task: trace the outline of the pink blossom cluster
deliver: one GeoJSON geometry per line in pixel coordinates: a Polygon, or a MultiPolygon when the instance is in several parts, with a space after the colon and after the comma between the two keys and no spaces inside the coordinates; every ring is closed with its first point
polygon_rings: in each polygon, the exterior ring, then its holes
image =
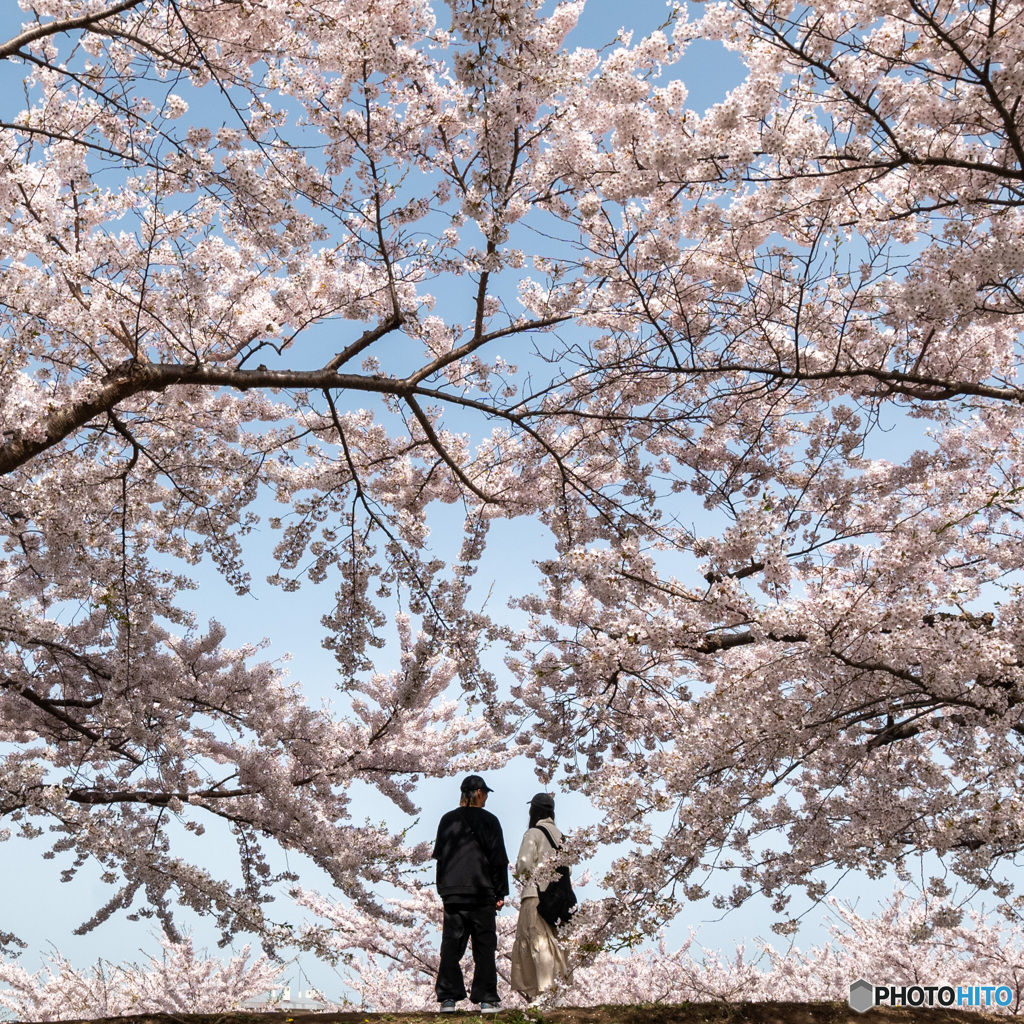
{"type": "Polygon", "coordinates": [[[161,957],[150,956],[147,965],[99,963],[89,969],[76,969],[57,951],[52,952],[43,968],[34,974],[13,962],[0,962],[0,1006],[17,1021],[77,1020],[150,1013],[226,1012],[240,1009],[246,1002],[265,994],[280,977],[281,968],[262,954],[249,961],[249,946],[227,961],[203,956],[194,950],[191,938],[177,943],[163,940],[161,957]]]}

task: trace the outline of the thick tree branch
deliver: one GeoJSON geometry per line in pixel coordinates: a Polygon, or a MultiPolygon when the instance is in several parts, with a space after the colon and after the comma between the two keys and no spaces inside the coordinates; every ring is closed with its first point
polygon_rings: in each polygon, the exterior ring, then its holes
{"type": "Polygon", "coordinates": [[[6,43],[0,45],[0,60],[16,55],[25,45],[42,38],[62,33],[88,29],[116,15],[132,9],[151,0],[121,0],[104,10],[38,25],[26,30],[6,43]]]}
{"type": "Polygon", "coordinates": [[[214,387],[232,387],[242,390],[253,388],[340,389],[386,394],[402,395],[414,391],[409,386],[392,378],[340,373],[327,369],[300,371],[259,369],[245,370],[205,365],[154,364],[127,360],[102,378],[87,398],[69,404],[43,417],[30,436],[16,436],[0,445],[0,475],[9,473],[72,434],[98,415],[108,412],[127,399],[142,393],[158,393],[173,385],[196,385],[214,387]]]}
{"type": "Polygon", "coordinates": [[[175,801],[194,804],[198,801],[229,799],[256,795],[257,791],[252,789],[228,790],[224,791],[213,789],[197,791],[168,792],[140,790],[123,790],[113,791],[79,788],[68,790],[66,797],[69,801],[87,805],[108,805],[122,803],[138,803],[158,807],[166,807],[175,801]]]}

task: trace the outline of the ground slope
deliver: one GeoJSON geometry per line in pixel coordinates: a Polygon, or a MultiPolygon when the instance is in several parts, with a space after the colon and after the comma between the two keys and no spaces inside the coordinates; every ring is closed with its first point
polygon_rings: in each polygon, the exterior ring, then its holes
{"type": "Polygon", "coordinates": [[[482,1016],[476,1013],[462,1012],[441,1016],[435,1013],[371,1013],[364,1011],[309,1013],[298,1012],[199,1014],[151,1014],[111,1018],[89,1024],[381,1024],[437,1024],[449,1020],[464,1024],[526,1024],[531,1021],[540,1024],[985,1024],[992,1018],[972,1011],[924,1007],[899,1009],[875,1008],[861,1015],[844,1003],[758,1003],[695,1003],[672,1006],[659,1005],[609,1006],[531,1010],[507,1009],[495,1015],[482,1016]]]}

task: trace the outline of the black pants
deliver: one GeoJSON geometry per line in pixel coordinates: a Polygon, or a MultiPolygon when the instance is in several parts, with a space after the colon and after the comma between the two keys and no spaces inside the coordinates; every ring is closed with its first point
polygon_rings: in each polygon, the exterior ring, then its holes
{"type": "Polygon", "coordinates": [[[443,926],[440,951],[440,963],[435,990],[439,1002],[452,999],[457,1001],[466,998],[466,990],[460,962],[471,938],[474,962],[474,972],[470,995],[473,1003],[498,1002],[496,960],[497,937],[496,932],[496,907],[492,902],[486,905],[446,905],[444,909],[443,926]]]}

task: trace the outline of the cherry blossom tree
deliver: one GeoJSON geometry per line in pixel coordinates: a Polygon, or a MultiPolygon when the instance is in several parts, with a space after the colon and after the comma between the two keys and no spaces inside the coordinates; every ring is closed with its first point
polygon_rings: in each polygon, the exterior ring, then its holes
{"type": "MultiPolygon", "coordinates": [[[[671,950],[663,936],[650,948],[616,952],[587,952],[578,932],[569,939],[579,960],[573,984],[551,991],[545,998],[569,1005],[766,1001],[846,1001],[851,980],[861,977],[891,984],[1008,985],[1014,996],[1004,1007],[966,1006],[979,1012],[1019,1013],[1024,985],[1024,936],[1021,929],[972,912],[970,923],[959,923],[958,907],[949,899],[913,898],[899,889],[879,913],[866,917],[831,899],[830,941],[804,951],[793,947],[782,953],[763,941],[724,952],[702,947],[693,931],[680,947],[671,950]]],[[[263,995],[278,980],[281,970],[262,955],[249,963],[247,948],[227,962],[196,954],[190,939],[178,944],[164,941],[162,957],[150,957],[148,965],[99,963],[89,970],[77,970],[56,951],[34,976],[17,963],[0,963],[0,1003],[19,1020],[84,1019],[138,1013],[227,1012],[263,995]]],[[[323,923],[306,927],[304,940],[343,966],[351,995],[335,1009],[353,1005],[380,1012],[414,1011],[436,1007],[433,985],[437,967],[438,898],[432,889],[414,885],[401,897],[389,901],[394,921],[305,892],[301,900],[323,923]]],[[[508,988],[508,963],[515,932],[514,917],[499,917],[499,982],[504,1003],[513,1007],[524,1002],[508,988]]]]}
{"type": "MultiPolygon", "coordinates": [[[[762,939],[727,950],[706,949],[694,929],[680,946],[672,949],[662,934],[648,947],[612,951],[595,947],[588,924],[575,924],[561,935],[575,961],[573,982],[546,992],[543,1002],[572,1006],[649,1004],[653,1003],[777,1001],[788,1002],[846,1002],[851,982],[861,977],[880,984],[1006,985],[1013,997],[1002,1006],[964,1005],[979,1012],[1020,1013],[1024,988],[1024,932],[1018,922],[1012,925],[976,910],[967,915],[951,896],[914,898],[900,886],[878,912],[867,917],[833,898],[829,900],[828,942],[803,950],[793,945],[782,951],[762,939]]],[[[391,901],[399,921],[381,927],[378,919],[307,892],[302,901],[323,923],[307,927],[303,938],[329,958],[348,958],[347,979],[361,1008],[391,1013],[436,1007],[433,985],[437,968],[438,897],[429,889],[413,886],[402,898],[391,901]],[[353,948],[364,955],[352,960],[353,948]]],[[[521,1006],[526,1002],[508,987],[509,965],[515,930],[513,919],[499,916],[498,972],[503,1003],[521,1006]]]]}
{"type": "Polygon", "coordinates": [[[418,778],[504,764],[514,748],[535,759],[541,777],[585,792],[603,817],[573,838],[575,855],[624,843],[594,920],[595,936],[649,931],[705,891],[712,870],[740,873],[727,904],[764,890],[784,915],[794,885],[823,896],[823,867],[885,872],[917,853],[935,854],[972,885],[1011,897],[1000,866],[1021,851],[1019,425],[1019,51],[1024,19],[1012,0],[795,4],[741,0],[673,12],[661,30],[596,51],[566,43],[584,4],[461,0],[434,9],[421,0],[49,0],[25,6],[25,27],[0,50],[25,87],[0,120],[2,395],[0,665],[0,814],[25,837],[56,833],[51,853],[100,865],[116,892],[85,928],[121,909],[158,916],[172,938],[176,900],[271,942],[289,937],[264,911],[274,876],[264,840],[309,854],[360,912],[386,915],[373,890],[426,857],[394,831],[351,823],[350,784],[367,781],[407,813],[418,778]],[[279,533],[273,582],[286,591],[327,583],[335,595],[322,623],[348,705],[340,715],[310,708],[249,636],[230,647],[222,626],[199,627],[187,603],[197,565],[208,560],[241,595],[251,586],[246,558],[260,517],[279,533]],[[492,611],[472,585],[495,521],[519,516],[544,524],[557,556],[539,554],[539,587],[516,601],[525,627],[492,611]],[[745,62],[746,80],[706,112],[686,108],[687,46],[717,41],[745,62]],[[223,820],[239,839],[241,885],[172,851],[172,822],[196,832],[223,820]],[[461,551],[448,559],[429,547],[430,517],[437,508],[464,524],[461,551]],[[482,652],[502,646],[516,681],[509,691],[482,652]]]}
{"type": "Polygon", "coordinates": [[[509,224],[557,185],[533,157],[555,113],[540,110],[539,89],[580,80],[593,61],[557,51],[578,10],[564,5],[549,20],[522,6],[511,22],[487,8],[457,8],[453,30],[441,31],[426,4],[184,2],[131,0],[102,4],[67,1],[34,6],[22,32],[0,49],[24,74],[29,106],[3,119],[3,472],[2,816],[25,837],[57,833],[50,855],[70,854],[65,879],[90,861],[116,889],[85,930],[121,909],[158,917],[172,938],[174,902],[214,915],[225,935],[255,930],[269,943],[289,936],[263,913],[278,878],[264,858],[264,837],[309,855],[351,899],[373,905],[373,887],[426,854],[401,842],[401,831],[350,823],[348,785],[367,781],[407,813],[416,779],[505,763],[501,713],[474,719],[446,691],[454,678],[491,708],[495,681],[478,663],[480,624],[464,603],[482,537],[482,507],[536,509],[544,500],[517,469],[516,441],[496,435],[468,465],[466,437],[445,430],[431,402],[484,412],[512,399],[501,354],[481,362],[480,349],[547,330],[569,314],[506,315],[492,293],[491,278],[524,255],[505,246],[509,224]],[[201,631],[188,609],[189,568],[208,558],[240,595],[250,586],[242,551],[261,494],[281,502],[278,585],[291,591],[304,575],[337,588],[323,625],[352,707],[342,718],[309,707],[276,667],[257,663],[259,642],[229,647],[218,623],[201,631]],[[200,834],[210,820],[227,822],[239,841],[241,886],[170,849],[170,821],[200,834]],[[465,553],[450,567],[424,552],[425,508],[434,501],[468,503],[465,553]],[[466,329],[431,314],[430,283],[442,274],[468,281],[466,329]],[[371,656],[388,635],[397,637],[399,669],[380,672],[371,656]],[[191,103],[211,105],[211,125],[183,117],[191,103]],[[481,237],[477,247],[458,240],[463,222],[481,237]]]}
{"type": "MultiPolygon", "coordinates": [[[[605,443],[620,479],[655,516],[551,515],[560,556],[543,564],[544,590],[519,602],[534,620],[519,637],[517,696],[535,713],[546,771],[587,793],[606,813],[590,842],[632,842],[612,874],[624,904],[649,903],[646,930],[707,890],[712,873],[738,874],[724,907],[765,891],[784,917],[795,884],[820,899],[837,869],[902,873],[914,854],[935,856],[972,885],[1010,900],[1012,866],[1021,849],[1020,408],[1020,85],[1015,54],[1023,25],[1012,3],[739,3],[705,4],[699,21],[677,24],[672,43],[715,38],[743,57],[746,81],[701,117],[687,109],[680,81],[629,90],[605,63],[564,173],[580,189],[574,209],[563,214],[588,242],[583,266],[600,272],[601,335],[563,378],[581,413],[579,431],[605,443]]],[[[668,61],[670,40],[654,36],[643,44],[668,61]]]]}
{"type": "Polygon", "coordinates": [[[189,937],[178,944],[164,940],[161,958],[150,956],[148,965],[116,965],[100,961],[91,969],[77,970],[57,951],[52,952],[43,968],[34,975],[15,963],[0,963],[0,1005],[18,1021],[77,1020],[145,1013],[220,1012],[240,1009],[248,1001],[263,995],[280,977],[281,969],[262,954],[249,962],[249,946],[226,962],[197,954],[189,937]]]}

